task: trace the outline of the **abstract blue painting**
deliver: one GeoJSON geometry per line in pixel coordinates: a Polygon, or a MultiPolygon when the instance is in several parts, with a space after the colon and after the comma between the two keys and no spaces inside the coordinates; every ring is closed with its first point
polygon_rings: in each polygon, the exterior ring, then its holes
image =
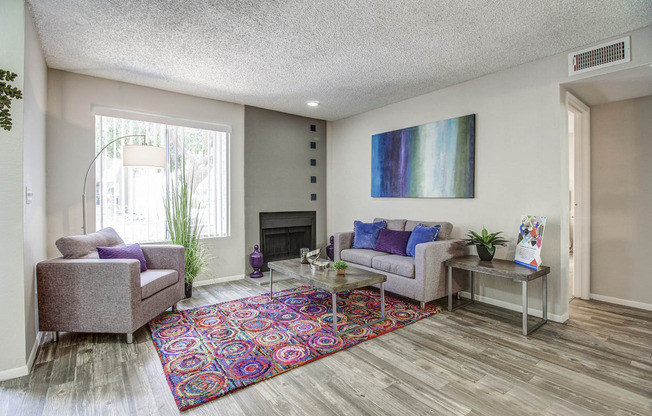
{"type": "Polygon", "coordinates": [[[371,193],[372,197],[460,198],[474,198],[475,128],[475,114],[465,116],[379,134],[372,135],[372,160],[371,193]]]}

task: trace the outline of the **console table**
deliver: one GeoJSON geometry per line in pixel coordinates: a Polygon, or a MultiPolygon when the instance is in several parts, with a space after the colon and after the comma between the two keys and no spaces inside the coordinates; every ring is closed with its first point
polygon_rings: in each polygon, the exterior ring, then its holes
{"type": "Polygon", "coordinates": [[[479,257],[475,256],[464,256],[447,260],[444,264],[448,267],[447,284],[448,306],[448,312],[466,306],[474,302],[475,290],[474,291],[476,273],[482,273],[510,279],[516,282],[521,282],[522,288],[522,334],[527,336],[547,322],[547,276],[551,269],[547,266],[542,266],[537,269],[532,269],[507,260],[495,259],[491,261],[481,261],[479,257]],[[471,297],[470,301],[464,303],[453,308],[452,305],[452,268],[470,271],[471,297]],[[531,328],[528,328],[528,282],[541,277],[542,283],[542,320],[531,328]]]}

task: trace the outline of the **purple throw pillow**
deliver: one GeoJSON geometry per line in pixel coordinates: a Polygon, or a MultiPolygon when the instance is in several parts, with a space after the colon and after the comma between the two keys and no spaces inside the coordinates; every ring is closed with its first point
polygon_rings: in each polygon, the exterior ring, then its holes
{"type": "Polygon", "coordinates": [[[140,271],[143,272],[147,270],[146,263],[142,249],[139,244],[135,244],[122,246],[110,247],[97,247],[98,254],[100,259],[135,259],[140,261],[140,271]]]}
{"type": "Polygon", "coordinates": [[[411,234],[411,231],[401,231],[382,229],[380,232],[374,251],[380,251],[399,255],[406,256],[406,247],[411,234]]]}

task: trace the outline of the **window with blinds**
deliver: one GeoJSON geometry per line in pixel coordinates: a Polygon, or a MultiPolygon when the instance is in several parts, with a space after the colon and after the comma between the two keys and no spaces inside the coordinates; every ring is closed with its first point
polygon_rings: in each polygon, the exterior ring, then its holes
{"type": "Polygon", "coordinates": [[[95,204],[96,208],[96,228],[114,227],[126,242],[160,242],[168,240],[164,203],[168,197],[171,181],[177,181],[180,176],[180,169],[185,168],[186,177],[193,177],[194,195],[198,202],[199,218],[203,224],[201,238],[225,237],[230,235],[229,191],[229,146],[230,134],[227,132],[97,115],[96,120],[95,144],[97,152],[108,143],[122,136],[144,134],[148,144],[165,147],[167,156],[167,167],[163,169],[122,167],[122,147],[127,144],[141,144],[143,139],[139,137],[126,138],[118,141],[107,148],[96,164],[95,204]]]}

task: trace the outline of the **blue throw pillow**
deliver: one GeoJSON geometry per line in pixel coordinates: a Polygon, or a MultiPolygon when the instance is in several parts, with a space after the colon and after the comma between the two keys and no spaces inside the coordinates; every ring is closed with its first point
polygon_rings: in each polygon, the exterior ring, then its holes
{"type": "Polygon", "coordinates": [[[354,235],[352,248],[363,249],[374,249],[376,245],[380,231],[386,227],[386,222],[385,220],[374,223],[364,223],[360,221],[354,221],[354,235]]]}
{"type": "Polygon", "coordinates": [[[428,242],[436,241],[438,237],[440,229],[440,225],[436,225],[430,228],[427,227],[419,223],[414,229],[408,241],[406,249],[406,253],[408,256],[415,257],[415,248],[417,244],[428,242]]]}

